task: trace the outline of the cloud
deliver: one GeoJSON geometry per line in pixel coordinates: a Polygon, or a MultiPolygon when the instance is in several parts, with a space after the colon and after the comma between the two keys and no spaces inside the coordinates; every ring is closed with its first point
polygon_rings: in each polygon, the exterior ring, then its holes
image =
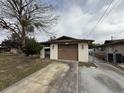
{"type": "MultiPolygon", "coordinates": [[[[120,2],[119,4],[118,2],[118,7],[116,4],[116,8],[115,6],[112,11],[111,11],[109,15],[106,15],[102,23],[98,25],[98,26],[95,31],[92,35],[91,37],[92,37],[97,41],[95,42],[99,42],[103,41],[102,42],[107,39],[111,39],[111,36],[114,36],[116,40],[117,39],[122,38],[124,37],[124,10],[123,12],[124,7],[123,5],[123,9],[121,5],[124,4],[124,2],[120,2]]],[[[106,7],[108,6],[104,6],[101,10],[102,11],[104,11],[105,7],[106,7]]]]}
{"type": "MultiPolygon", "coordinates": [[[[56,1],[56,5],[60,6],[57,12],[60,16],[60,18],[58,21],[58,25],[54,28],[55,32],[56,30],[57,36],[66,35],[75,37],[79,38],[83,38],[92,39],[96,40],[96,42],[102,42],[106,39],[110,39],[111,36],[115,36],[121,32],[123,31],[124,27],[124,11],[123,13],[124,5],[123,7],[124,2],[121,2],[116,5],[109,15],[105,15],[103,22],[98,25],[94,31],[92,31],[94,27],[98,21],[100,17],[104,14],[104,12],[109,5],[110,3],[110,1],[106,1],[96,0],[62,0],[60,4],[60,0],[53,0],[56,1]]],[[[120,38],[124,37],[121,35],[123,34],[122,32],[120,36],[119,34],[116,38],[120,38]]],[[[118,2],[115,0],[111,7],[118,2]]]]}
{"type": "Polygon", "coordinates": [[[5,32],[7,31],[6,30],[0,29],[1,33],[0,31],[0,42],[1,44],[3,40],[6,39],[9,34],[5,32]]]}
{"type": "Polygon", "coordinates": [[[80,37],[83,31],[83,28],[85,28],[85,26],[90,19],[92,17],[90,15],[83,12],[79,6],[75,6],[71,7],[68,11],[67,10],[65,14],[61,14],[59,23],[58,24],[56,28],[58,35],[68,35],[76,37],[80,37]]]}
{"type": "MultiPolygon", "coordinates": [[[[81,38],[93,39],[97,42],[102,42],[107,39],[110,39],[112,35],[113,37],[114,35],[115,39],[124,37],[124,10],[124,2],[123,0],[119,0],[121,1],[119,3],[118,0],[115,0],[111,7],[112,9],[112,11],[108,14],[110,15],[105,15],[103,22],[100,23],[94,31],[92,31],[92,30],[98,21],[100,17],[104,14],[104,12],[109,5],[110,4],[110,0],[105,1],[103,0],[51,0],[46,0],[47,2],[55,6],[56,10],[55,14],[60,16],[59,17],[58,24],[50,30],[52,31],[50,32],[55,32],[57,37],[59,36],[66,35],[74,37],[81,38]],[[116,4],[113,9],[112,6],[115,4],[116,4]],[[90,35],[89,33],[90,31],[90,35]]],[[[43,41],[47,40],[50,36],[46,35],[46,33],[42,32],[43,33],[38,33],[36,36],[38,41],[43,41]]]]}

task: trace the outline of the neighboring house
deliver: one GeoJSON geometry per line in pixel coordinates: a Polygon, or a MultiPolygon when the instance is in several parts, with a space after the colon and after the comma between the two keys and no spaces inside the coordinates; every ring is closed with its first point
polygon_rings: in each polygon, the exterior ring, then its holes
{"type": "Polygon", "coordinates": [[[95,52],[97,53],[95,54],[103,55],[106,61],[113,62],[120,62],[118,63],[124,62],[124,39],[119,39],[117,40],[106,40],[104,44],[97,47],[97,48],[95,52]]]}
{"type": "Polygon", "coordinates": [[[4,53],[9,51],[10,49],[10,48],[6,46],[2,46],[0,43],[0,53],[4,53]]]}
{"type": "Polygon", "coordinates": [[[18,49],[16,48],[14,48],[7,46],[0,45],[0,53],[9,53],[14,54],[18,54],[18,49]]]}
{"type": "Polygon", "coordinates": [[[41,44],[43,45],[43,49],[41,51],[41,58],[49,58],[53,60],[73,60],[77,61],[88,62],[88,54],[89,56],[88,49],[88,43],[90,43],[94,41],[92,40],[78,39],[70,37],[65,36],[61,36],[63,37],[60,37],[56,39],[52,39],[46,42],[42,42],[41,44]]]}

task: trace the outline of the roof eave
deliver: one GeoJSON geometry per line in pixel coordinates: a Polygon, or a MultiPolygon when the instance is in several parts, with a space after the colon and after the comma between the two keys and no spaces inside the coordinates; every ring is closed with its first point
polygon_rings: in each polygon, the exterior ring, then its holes
{"type": "Polygon", "coordinates": [[[75,43],[73,44],[82,43],[91,43],[95,41],[93,40],[77,40],[75,41],[53,41],[41,42],[40,44],[46,45],[53,44],[63,44],[68,43],[72,44],[75,43]]]}

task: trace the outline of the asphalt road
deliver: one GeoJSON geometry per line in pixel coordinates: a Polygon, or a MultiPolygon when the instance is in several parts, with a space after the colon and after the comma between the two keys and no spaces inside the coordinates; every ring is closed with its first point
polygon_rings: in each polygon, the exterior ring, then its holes
{"type": "Polygon", "coordinates": [[[121,70],[120,70],[117,68],[109,64],[105,63],[104,63],[100,60],[95,59],[95,64],[99,67],[95,68],[91,68],[81,67],[79,69],[79,93],[124,93],[124,72],[121,70]]]}

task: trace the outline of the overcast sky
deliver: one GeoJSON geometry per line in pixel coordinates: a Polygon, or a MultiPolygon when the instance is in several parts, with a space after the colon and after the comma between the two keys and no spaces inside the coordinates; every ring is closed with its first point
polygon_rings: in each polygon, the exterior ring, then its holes
{"type": "MultiPolygon", "coordinates": [[[[57,37],[60,36],[65,35],[74,37],[78,38],[87,39],[94,39],[97,43],[101,43],[105,41],[103,40],[110,39],[112,35],[115,39],[123,38],[124,36],[124,0],[113,0],[114,1],[109,9],[110,9],[111,12],[108,11],[106,15],[104,17],[102,22],[98,25],[97,25],[96,29],[93,30],[94,27],[109,5],[112,0],[48,0],[44,0],[46,3],[51,4],[55,7],[56,11],[54,12],[59,16],[58,23],[58,24],[50,31],[55,33],[57,37]]],[[[38,41],[43,41],[48,39],[49,37],[47,34],[43,33],[38,33],[36,37],[38,41]]],[[[7,37],[2,33],[0,40],[2,40],[7,37]]]]}

